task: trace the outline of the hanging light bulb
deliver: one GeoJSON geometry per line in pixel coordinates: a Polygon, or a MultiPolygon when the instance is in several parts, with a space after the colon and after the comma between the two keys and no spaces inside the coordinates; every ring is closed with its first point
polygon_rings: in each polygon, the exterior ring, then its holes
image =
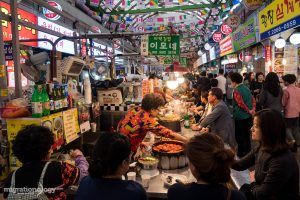
{"type": "Polygon", "coordinates": [[[199,57],[200,56],[204,55],[203,54],[203,53],[200,49],[198,52],[199,57]]]}
{"type": "Polygon", "coordinates": [[[211,48],[210,44],[208,43],[207,42],[204,46],[205,50],[210,50],[211,48]]]}
{"type": "Polygon", "coordinates": [[[283,48],[286,44],[285,38],[284,40],[281,36],[275,41],[275,47],[278,48],[283,48]]]}
{"type": "Polygon", "coordinates": [[[282,63],[284,65],[286,65],[287,62],[285,58],[283,58],[282,63]]]}
{"type": "Polygon", "coordinates": [[[174,72],[175,77],[178,78],[180,74],[178,73],[180,72],[174,72]]]}
{"type": "Polygon", "coordinates": [[[174,80],[168,80],[167,82],[167,86],[168,88],[173,90],[177,88],[179,84],[178,84],[177,80],[172,81],[174,80]]]}
{"type": "Polygon", "coordinates": [[[293,33],[290,37],[289,42],[290,40],[290,43],[295,45],[300,44],[300,32],[296,32],[298,33],[293,33]]]}

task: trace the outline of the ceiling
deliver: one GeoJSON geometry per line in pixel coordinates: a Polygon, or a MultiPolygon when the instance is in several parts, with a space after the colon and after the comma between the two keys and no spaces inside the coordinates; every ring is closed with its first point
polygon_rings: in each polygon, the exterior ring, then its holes
{"type": "MultiPolygon", "coordinates": [[[[168,32],[171,28],[173,33],[174,32],[182,35],[181,44],[182,47],[181,52],[195,51],[193,47],[198,49],[200,47],[210,38],[213,32],[219,28],[219,26],[230,11],[230,9],[233,5],[233,0],[226,1],[222,0],[102,0],[99,5],[93,5],[94,0],[87,0],[87,6],[97,14],[101,19],[102,24],[113,32],[131,31],[134,32],[144,32],[148,31],[153,32],[168,32]]],[[[137,44],[139,40],[135,40],[137,44]]],[[[134,39],[139,39],[138,37],[134,39]]]]}

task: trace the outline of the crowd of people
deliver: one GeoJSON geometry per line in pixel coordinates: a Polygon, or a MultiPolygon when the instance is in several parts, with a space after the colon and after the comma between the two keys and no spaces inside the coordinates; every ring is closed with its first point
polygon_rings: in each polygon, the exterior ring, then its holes
{"type": "Polygon", "coordinates": [[[9,176],[5,184],[4,199],[35,199],[36,195],[40,199],[67,199],[65,190],[69,185],[80,184],[75,199],[127,199],[140,200],[147,199],[146,190],[138,183],[131,180],[123,180],[122,175],[128,171],[131,162],[139,147],[143,145],[143,141],[148,131],[158,135],[185,142],[185,153],[188,159],[190,171],[198,182],[188,184],[176,183],[169,188],[167,195],[169,200],[186,199],[195,199],[254,200],[285,199],[294,200],[299,199],[299,169],[295,156],[291,150],[295,151],[300,144],[299,127],[300,101],[300,89],[296,85],[296,75],[288,74],[282,77],[282,84],[276,73],[271,72],[264,77],[263,73],[241,75],[237,73],[224,74],[224,70],[219,70],[218,77],[208,76],[205,71],[194,81],[193,86],[195,106],[189,109],[194,112],[197,123],[192,126],[195,136],[188,140],[183,136],[160,125],[155,118],[166,101],[173,99],[172,92],[165,89],[163,95],[158,93],[145,95],[140,107],[132,108],[118,124],[117,132],[111,133],[102,133],[96,143],[91,163],[87,162],[81,151],[77,150],[71,152],[71,157],[75,159],[75,166],[63,162],[49,161],[52,153],[53,135],[49,129],[38,126],[29,126],[20,131],[17,135],[12,148],[14,154],[24,165],[9,176]],[[240,170],[250,169],[250,184],[244,184],[239,191],[226,188],[226,183],[229,182],[231,169],[240,170]],[[13,192],[13,188],[55,188],[52,192],[43,190],[26,194],[13,192]]]}

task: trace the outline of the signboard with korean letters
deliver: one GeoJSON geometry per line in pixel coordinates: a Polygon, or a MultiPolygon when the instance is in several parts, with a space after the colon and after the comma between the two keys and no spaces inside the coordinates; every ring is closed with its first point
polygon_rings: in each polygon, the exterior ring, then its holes
{"type": "Polygon", "coordinates": [[[278,34],[289,29],[294,28],[300,25],[300,11],[299,13],[300,5],[300,0],[278,0],[274,1],[262,10],[260,11],[258,16],[259,20],[259,24],[261,40],[268,38],[271,36],[278,34]]]}
{"type": "Polygon", "coordinates": [[[148,39],[148,50],[150,55],[179,55],[180,53],[180,40],[179,35],[173,36],[165,36],[159,35],[157,36],[149,36],[148,39]]]}
{"type": "MultiPolygon", "coordinates": [[[[73,30],[68,29],[60,25],[59,25],[47,20],[40,17],[38,17],[38,25],[43,27],[60,33],[67,36],[73,36],[73,30]]],[[[56,46],[56,50],[62,52],[71,54],[75,54],[74,51],[74,42],[67,40],[61,40],[56,46]]],[[[38,34],[38,38],[44,38],[49,39],[54,42],[58,37],[39,31],[38,34]]],[[[43,48],[48,50],[52,50],[52,46],[50,43],[42,41],[41,41],[39,42],[38,43],[38,47],[43,48]]]]}

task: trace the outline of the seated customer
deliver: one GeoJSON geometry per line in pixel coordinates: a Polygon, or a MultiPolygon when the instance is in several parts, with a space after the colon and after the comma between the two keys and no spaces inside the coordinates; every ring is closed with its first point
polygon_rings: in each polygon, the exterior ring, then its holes
{"type": "Polygon", "coordinates": [[[85,158],[79,150],[76,150],[70,155],[75,158],[75,165],[78,167],[63,162],[49,161],[52,151],[51,147],[54,142],[54,136],[48,128],[40,126],[27,126],[17,134],[12,149],[15,156],[22,162],[23,166],[14,172],[12,174],[7,180],[4,187],[4,198],[11,199],[61,199],[59,200],[67,199],[67,196],[64,190],[69,186],[77,183],[80,179],[88,174],[88,164],[85,158]],[[15,193],[9,192],[9,188],[13,191],[18,188],[34,188],[38,190],[36,192],[28,193],[21,191],[23,193],[15,193]],[[49,191],[49,193],[39,192],[44,188],[54,189],[54,192],[49,191]]]}
{"type": "Polygon", "coordinates": [[[230,190],[223,185],[230,180],[230,165],[234,159],[234,153],[230,150],[224,148],[224,143],[221,138],[216,135],[209,133],[206,134],[198,135],[192,138],[186,145],[185,151],[189,161],[189,167],[193,176],[197,179],[196,183],[185,184],[187,185],[177,183],[170,187],[167,194],[169,200],[181,200],[185,199],[190,200],[199,200],[197,199],[206,200],[247,200],[240,191],[230,190]]]}
{"type": "Polygon", "coordinates": [[[89,170],[90,175],[84,178],[81,183],[77,192],[76,200],[91,200],[95,199],[112,200],[126,199],[135,200],[142,200],[146,199],[146,193],[142,186],[138,183],[134,181],[130,181],[122,180],[122,175],[126,173],[129,168],[131,152],[129,139],[125,136],[118,133],[104,133],[100,135],[94,149],[93,162],[90,167],[89,170]]]}
{"type": "Polygon", "coordinates": [[[293,155],[288,148],[286,140],[286,130],[283,118],[280,112],[274,110],[264,109],[255,114],[253,122],[252,133],[252,139],[260,143],[259,147],[253,150],[240,160],[235,162],[235,163],[232,167],[233,169],[242,171],[254,166],[255,171],[255,175],[250,176],[250,180],[251,184],[246,184],[241,187],[241,191],[245,192],[248,199],[263,200],[275,199],[278,200],[299,200],[299,171],[297,162],[293,155]]]}
{"type": "MultiPolygon", "coordinates": [[[[208,102],[213,105],[213,107],[212,112],[203,119],[200,123],[199,129],[210,127],[211,131],[215,133],[221,137],[224,141],[226,143],[233,147],[236,145],[234,134],[234,127],[230,112],[227,106],[223,100],[223,93],[221,89],[219,88],[212,88],[209,93],[208,98],[208,102]]],[[[197,130],[194,128],[193,126],[193,130],[197,130]]]]}

